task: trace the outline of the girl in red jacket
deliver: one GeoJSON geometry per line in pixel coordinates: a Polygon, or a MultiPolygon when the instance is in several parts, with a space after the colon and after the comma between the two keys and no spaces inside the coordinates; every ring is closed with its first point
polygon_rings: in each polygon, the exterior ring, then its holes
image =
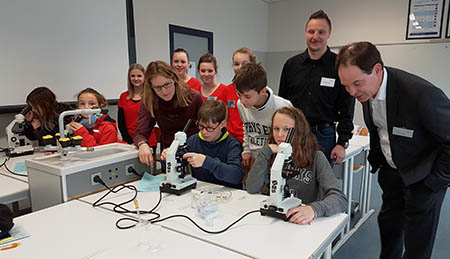
{"type": "Polygon", "coordinates": [[[188,53],[185,49],[181,48],[178,48],[174,50],[172,57],[172,66],[173,68],[181,79],[191,88],[198,91],[199,90],[201,86],[201,82],[197,79],[188,75],[188,69],[190,66],[189,54],[188,53]]]}
{"type": "Polygon", "coordinates": [[[218,69],[216,58],[210,53],[206,53],[200,57],[197,68],[201,79],[203,83],[199,89],[194,89],[200,92],[204,102],[208,99],[220,100],[224,102],[226,98],[225,95],[225,85],[216,81],[215,78],[217,71],[217,67],[218,69]]]}
{"type": "MultiPolygon", "coordinates": [[[[241,143],[243,143],[243,123],[240,116],[237,106],[238,96],[233,82],[227,86],[225,91],[226,99],[226,103],[228,110],[229,122],[227,127],[229,134],[235,138],[241,143]]],[[[244,65],[250,63],[256,63],[256,57],[250,49],[244,47],[238,49],[233,53],[232,60],[233,69],[236,75],[240,68],[244,65]]]]}
{"type": "MultiPolygon", "coordinates": [[[[122,136],[122,140],[132,145],[138,118],[138,111],[141,104],[141,101],[144,95],[144,78],[145,68],[139,64],[131,64],[128,70],[128,90],[120,95],[120,98],[118,104],[118,114],[117,118],[118,128],[122,136]]],[[[155,154],[157,143],[158,142],[156,132],[156,126],[152,131],[148,139],[149,146],[152,148],[154,154],[155,154]]]]}
{"type": "MultiPolygon", "coordinates": [[[[75,135],[82,136],[83,138],[81,145],[83,147],[89,147],[117,142],[123,143],[118,137],[118,133],[116,125],[116,121],[107,115],[103,115],[97,116],[98,115],[81,114],[82,120],[79,122],[72,121],[69,125],[75,135]]],[[[78,109],[90,109],[94,107],[106,107],[107,103],[105,97],[92,88],[86,88],[78,94],[78,109]]]]}

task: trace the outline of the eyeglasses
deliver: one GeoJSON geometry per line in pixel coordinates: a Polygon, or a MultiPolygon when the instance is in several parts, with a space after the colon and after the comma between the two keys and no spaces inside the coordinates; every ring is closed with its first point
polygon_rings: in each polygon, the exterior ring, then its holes
{"type": "Polygon", "coordinates": [[[204,129],[208,132],[212,132],[217,129],[220,125],[220,121],[217,126],[213,127],[205,126],[201,125],[197,120],[196,125],[199,130],[200,131],[204,129]]]}
{"type": "Polygon", "coordinates": [[[164,87],[164,89],[168,89],[172,86],[173,82],[174,81],[169,81],[171,82],[168,82],[160,86],[152,86],[152,90],[153,89],[158,92],[162,90],[164,87]]]}

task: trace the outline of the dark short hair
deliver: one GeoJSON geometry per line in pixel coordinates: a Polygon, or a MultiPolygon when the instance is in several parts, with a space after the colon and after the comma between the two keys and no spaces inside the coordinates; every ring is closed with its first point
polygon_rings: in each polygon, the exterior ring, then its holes
{"type": "Polygon", "coordinates": [[[330,32],[332,28],[331,23],[331,21],[326,13],[322,10],[318,10],[312,14],[311,15],[308,20],[306,24],[306,26],[307,26],[310,20],[315,19],[324,19],[326,20],[330,30],[330,32]]]}
{"type": "Polygon", "coordinates": [[[215,56],[210,53],[205,53],[207,54],[202,55],[199,60],[197,67],[197,70],[201,69],[200,68],[200,64],[203,63],[211,63],[213,66],[216,72],[218,71],[217,61],[215,57],[215,56]]]}
{"type": "Polygon", "coordinates": [[[184,49],[182,48],[178,48],[174,50],[172,54],[172,59],[173,61],[173,57],[175,53],[179,53],[181,52],[186,54],[188,61],[190,60],[188,52],[184,49]]]}
{"type": "Polygon", "coordinates": [[[227,118],[227,108],[224,102],[219,100],[207,99],[201,106],[199,110],[197,115],[198,121],[205,122],[207,122],[211,121],[212,123],[221,122],[227,118]]]}
{"type": "Polygon", "coordinates": [[[374,66],[379,63],[384,67],[383,61],[382,61],[380,53],[376,47],[376,46],[369,42],[356,42],[347,45],[341,48],[337,57],[336,62],[336,66],[337,70],[341,66],[355,65],[356,66],[367,74],[371,74],[374,66]]]}
{"type": "Polygon", "coordinates": [[[233,79],[233,83],[237,90],[242,93],[246,91],[253,90],[259,92],[267,86],[267,75],[265,70],[260,63],[247,63],[238,71],[233,79]]]}

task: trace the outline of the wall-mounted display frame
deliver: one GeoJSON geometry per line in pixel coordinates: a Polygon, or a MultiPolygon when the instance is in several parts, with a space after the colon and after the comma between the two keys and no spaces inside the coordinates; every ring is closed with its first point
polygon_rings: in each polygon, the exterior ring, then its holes
{"type": "Polygon", "coordinates": [[[406,40],[417,39],[426,39],[441,38],[441,33],[442,29],[445,0],[409,0],[409,5],[407,25],[407,29],[406,40]]]}
{"type": "Polygon", "coordinates": [[[450,38],[450,27],[449,29],[450,23],[450,6],[446,9],[448,9],[447,15],[447,19],[446,34],[446,38],[450,38]]]}

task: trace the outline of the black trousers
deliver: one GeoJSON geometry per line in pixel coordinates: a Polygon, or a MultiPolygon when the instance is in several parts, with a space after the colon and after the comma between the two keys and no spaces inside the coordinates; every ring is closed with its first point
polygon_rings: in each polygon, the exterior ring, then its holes
{"type": "Polygon", "coordinates": [[[385,165],[379,172],[378,181],[383,192],[382,197],[383,203],[378,218],[382,246],[380,258],[385,259],[403,259],[426,259],[431,257],[436,232],[438,225],[441,207],[446,192],[446,188],[433,193],[422,181],[408,186],[405,186],[397,170],[385,165]]]}

